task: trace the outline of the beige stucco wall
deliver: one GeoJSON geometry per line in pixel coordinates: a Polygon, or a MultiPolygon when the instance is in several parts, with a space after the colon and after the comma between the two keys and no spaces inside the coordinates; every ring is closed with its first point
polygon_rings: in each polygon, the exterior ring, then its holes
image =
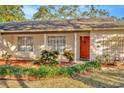
{"type": "MultiPolygon", "coordinates": [[[[1,54],[5,51],[9,52],[11,54],[16,57],[22,57],[31,58],[35,58],[39,56],[40,54],[41,49],[44,47],[44,34],[13,34],[9,35],[3,35],[1,36],[0,34],[0,54],[1,54]],[[20,36],[32,36],[33,38],[33,46],[34,44],[33,52],[19,52],[17,49],[17,37],[20,36]]],[[[76,59],[79,60],[80,60],[80,36],[89,36],[90,34],[90,58],[91,60],[95,58],[97,55],[101,55],[103,53],[102,46],[98,47],[99,46],[97,42],[100,40],[102,40],[104,36],[106,38],[114,36],[123,36],[124,38],[124,31],[122,30],[101,30],[103,31],[97,30],[99,31],[95,31],[87,32],[86,31],[78,32],[76,33],[77,37],[76,54],[76,59]]],[[[75,33],[52,33],[50,34],[46,33],[46,39],[49,36],[66,36],[66,46],[67,46],[71,47],[74,52],[75,52],[75,37],[74,39],[75,33]]]]}
{"type": "Polygon", "coordinates": [[[35,35],[37,34],[33,35],[29,34],[30,35],[27,34],[23,35],[25,34],[21,35],[16,34],[18,35],[13,34],[15,35],[4,35],[0,36],[2,37],[1,40],[0,47],[1,51],[0,49],[1,53],[0,51],[1,54],[3,51],[6,51],[11,54],[15,57],[17,57],[22,58],[20,57],[29,58],[36,58],[36,56],[40,54],[41,47],[44,45],[44,38],[42,34],[38,35],[40,34],[35,35]],[[34,44],[33,48],[33,52],[19,52],[17,48],[17,43],[18,45],[17,41],[18,42],[17,40],[18,36],[32,36],[33,38],[33,44],[34,44]]]}
{"type": "Polygon", "coordinates": [[[120,36],[124,37],[124,31],[122,30],[106,30],[102,31],[98,30],[100,31],[91,31],[90,34],[90,38],[91,36],[90,41],[91,41],[90,46],[90,59],[92,60],[98,55],[102,55],[103,53],[103,46],[100,46],[98,43],[98,41],[102,41],[104,37],[106,39],[113,37],[120,36]]]}
{"type": "MultiPolygon", "coordinates": [[[[50,35],[57,36],[66,36],[66,46],[67,46],[71,47],[74,52],[75,52],[75,36],[74,38],[75,34],[75,33],[62,33],[60,34],[47,34],[47,36],[52,36],[50,35]]],[[[77,38],[76,43],[77,41],[76,50],[76,55],[75,53],[76,57],[76,60],[80,60],[80,36],[89,36],[90,34],[90,32],[88,32],[82,31],[84,32],[80,32],[76,33],[76,35],[77,33],[77,38]]]]}
{"type": "MultiPolygon", "coordinates": [[[[3,53],[1,52],[6,51],[13,55],[13,56],[18,57],[34,58],[38,57],[40,54],[41,49],[44,47],[44,42],[45,44],[44,38],[44,34],[19,34],[21,35],[17,34],[12,34],[14,35],[4,35],[0,36],[1,37],[0,48],[0,53],[3,53]],[[33,52],[19,52],[17,49],[17,40],[18,36],[32,36],[33,38],[33,46],[34,44],[33,52]]],[[[56,33],[50,34],[47,33],[46,35],[46,39],[49,36],[66,36],[66,46],[67,46],[71,47],[74,52],[75,46],[75,42],[74,44],[75,40],[74,35],[75,33],[60,33],[54,34],[56,33]]],[[[80,36],[85,36],[89,35],[89,32],[83,32],[85,31],[76,33],[77,34],[77,43],[76,48],[77,46],[76,52],[77,50],[76,59],[79,60],[80,58],[80,36]]]]}
{"type": "Polygon", "coordinates": [[[9,51],[7,52],[11,53],[16,50],[14,50],[13,42],[14,38],[13,37],[9,35],[9,37],[8,35],[6,39],[5,36],[1,36],[0,34],[0,54],[1,54],[6,51],[9,51]]]}

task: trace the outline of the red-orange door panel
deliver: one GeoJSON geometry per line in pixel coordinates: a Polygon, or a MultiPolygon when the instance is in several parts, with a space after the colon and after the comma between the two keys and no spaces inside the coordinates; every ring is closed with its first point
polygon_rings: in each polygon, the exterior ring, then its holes
{"type": "Polygon", "coordinates": [[[90,36],[80,36],[80,58],[82,58],[89,59],[90,53],[90,36]]]}

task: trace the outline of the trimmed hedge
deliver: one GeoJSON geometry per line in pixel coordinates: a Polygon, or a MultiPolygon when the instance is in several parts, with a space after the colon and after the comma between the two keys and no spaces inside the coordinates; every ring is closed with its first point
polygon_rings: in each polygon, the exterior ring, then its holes
{"type": "Polygon", "coordinates": [[[84,64],[77,64],[71,67],[63,67],[49,66],[45,66],[43,65],[39,68],[38,69],[34,68],[20,68],[8,65],[4,65],[0,66],[0,75],[13,75],[17,77],[26,76],[33,76],[41,78],[42,77],[48,77],[61,76],[59,75],[66,76],[70,76],[76,73],[77,72],[83,72],[89,70],[100,69],[101,67],[101,65],[99,63],[95,62],[87,62],[84,64]]]}

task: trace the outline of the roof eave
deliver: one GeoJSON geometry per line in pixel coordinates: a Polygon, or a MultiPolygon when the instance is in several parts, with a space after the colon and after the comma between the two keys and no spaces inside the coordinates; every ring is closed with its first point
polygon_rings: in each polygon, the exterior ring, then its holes
{"type": "Polygon", "coordinates": [[[124,27],[115,27],[113,28],[93,28],[92,30],[96,31],[99,30],[103,31],[106,30],[124,30],[124,27]]]}
{"type": "Polygon", "coordinates": [[[8,31],[0,30],[0,33],[6,33],[4,34],[8,33],[11,34],[16,33],[20,34],[18,33],[57,33],[70,32],[78,32],[87,31],[91,31],[93,29],[89,28],[85,29],[87,28],[83,29],[74,29],[60,30],[24,30],[12,31],[8,31]]]}

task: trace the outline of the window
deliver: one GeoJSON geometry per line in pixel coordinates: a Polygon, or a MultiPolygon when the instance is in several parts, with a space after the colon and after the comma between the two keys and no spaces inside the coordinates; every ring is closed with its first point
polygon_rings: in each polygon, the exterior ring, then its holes
{"type": "Polygon", "coordinates": [[[51,47],[52,50],[56,50],[60,52],[61,53],[62,53],[65,47],[65,42],[66,44],[65,40],[65,36],[48,36],[48,46],[51,47]]]}
{"type": "Polygon", "coordinates": [[[32,37],[28,36],[26,37],[18,37],[18,51],[33,51],[33,42],[32,37]]]}
{"type": "Polygon", "coordinates": [[[111,55],[115,53],[123,54],[124,52],[124,37],[122,36],[113,36],[115,37],[105,38],[104,36],[102,44],[103,46],[103,53],[111,54],[111,55]]]}

